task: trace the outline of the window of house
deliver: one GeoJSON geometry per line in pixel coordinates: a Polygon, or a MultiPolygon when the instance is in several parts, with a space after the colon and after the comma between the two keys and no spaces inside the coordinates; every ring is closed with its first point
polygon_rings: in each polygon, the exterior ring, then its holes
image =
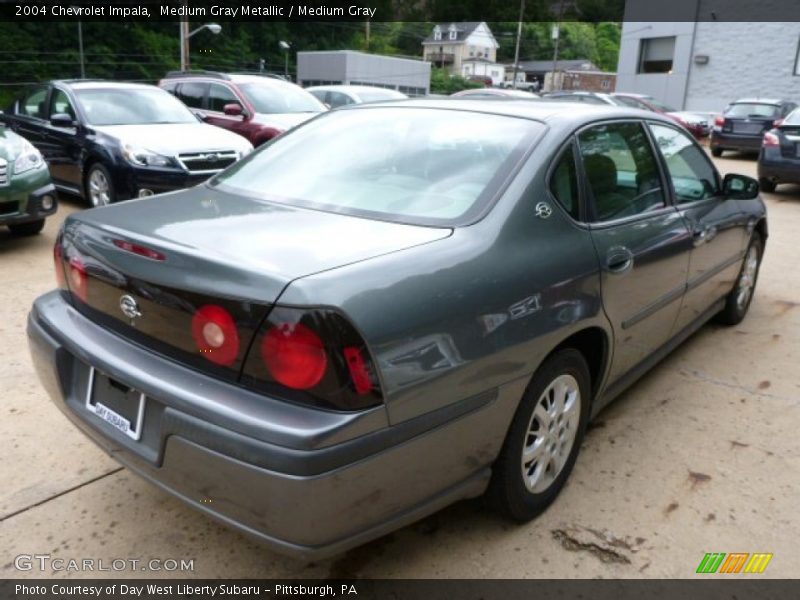
{"type": "Polygon", "coordinates": [[[455,27],[451,26],[449,29],[449,38],[451,41],[457,39],[457,31],[455,27]]]}
{"type": "Polygon", "coordinates": [[[437,41],[442,39],[442,32],[440,27],[435,25],[434,30],[434,40],[438,40],[437,41]]]}
{"type": "Polygon", "coordinates": [[[578,135],[580,151],[593,202],[593,220],[600,222],[615,220],[645,213],[664,207],[666,199],[655,157],[647,136],[641,124],[633,122],[621,122],[598,125],[585,130],[578,135]]]}
{"type": "Polygon", "coordinates": [[[670,37],[642,38],[640,44],[639,73],[667,73],[672,72],[675,47],[675,36],[670,37]]]}
{"type": "Polygon", "coordinates": [[[601,88],[604,89],[610,89],[610,81],[608,80],[603,80],[601,83],[601,88]]]}

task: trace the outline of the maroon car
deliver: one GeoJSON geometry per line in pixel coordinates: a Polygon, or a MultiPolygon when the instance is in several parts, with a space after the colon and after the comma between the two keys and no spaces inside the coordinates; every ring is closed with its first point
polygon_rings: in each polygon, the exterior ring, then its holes
{"type": "Polygon", "coordinates": [[[206,122],[232,131],[242,135],[256,147],[328,109],[320,101],[299,86],[279,78],[259,75],[229,74],[205,71],[180,71],[169,73],[159,82],[159,86],[175,95],[206,122]]]}
{"type": "Polygon", "coordinates": [[[622,104],[635,108],[647,110],[661,114],[675,121],[680,124],[693,134],[696,138],[701,139],[707,137],[710,132],[710,125],[707,118],[701,115],[685,111],[678,111],[659,101],[651,96],[641,94],[627,93],[612,93],[613,98],[622,104]]]}

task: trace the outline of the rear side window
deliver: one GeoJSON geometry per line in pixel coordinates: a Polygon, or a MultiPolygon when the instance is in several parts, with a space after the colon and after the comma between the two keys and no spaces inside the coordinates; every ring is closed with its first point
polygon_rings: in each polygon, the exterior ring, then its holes
{"type": "Polygon", "coordinates": [[[665,125],[650,124],[650,127],[657,144],[666,162],[668,171],[672,181],[678,203],[687,203],[714,197],[718,194],[718,181],[717,174],[705,154],[686,133],[665,125]]]}
{"type": "Polygon", "coordinates": [[[204,98],[208,89],[208,83],[190,82],[184,82],[178,89],[177,97],[188,107],[202,109],[203,107],[204,98]]]}
{"type": "Polygon", "coordinates": [[[666,199],[654,154],[642,124],[634,122],[622,122],[599,125],[582,131],[579,135],[580,151],[586,176],[593,199],[593,220],[599,222],[608,221],[638,215],[664,207],[666,199]]]}
{"type": "Polygon", "coordinates": [[[737,103],[730,106],[725,114],[727,117],[736,118],[778,118],[780,110],[778,106],[769,104],[749,103],[737,103]]]}
{"type": "Polygon", "coordinates": [[[39,88],[34,90],[19,102],[18,110],[18,114],[40,119],[45,119],[47,115],[47,110],[46,103],[48,88],[39,88]]]}
{"type": "Polygon", "coordinates": [[[218,84],[210,84],[208,99],[208,110],[218,112],[224,112],[224,106],[228,104],[237,104],[241,106],[241,102],[234,92],[224,85],[218,84]]]}
{"type": "Polygon", "coordinates": [[[579,205],[578,188],[576,166],[573,146],[572,142],[561,154],[557,160],[556,165],[551,174],[549,183],[550,191],[556,199],[569,214],[575,219],[579,219],[579,205]]]}

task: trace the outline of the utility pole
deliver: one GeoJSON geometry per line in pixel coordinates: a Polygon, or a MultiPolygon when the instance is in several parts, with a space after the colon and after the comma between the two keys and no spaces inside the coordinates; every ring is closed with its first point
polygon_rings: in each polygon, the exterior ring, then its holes
{"type": "Polygon", "coordinates": [[[80,65],[81,79],[86,79],[85,68],[85,60],[83,43],[82,26],[82,22],[80,19],[78,22],[78,35],[79,45],[80,65]]]}
{"type": "Polygon", "coordinates": [[[189,70],[189,25],[188,21],[184,18],[179,22],[180,30],[180,57],[181,66],[180,64],[181,71],[189,70]]]}
{"type": "Polygon", "coordinates": [[[558,19],[553,31],[554,43],[553,68],[551,86],[553,89],[550,91],[557,91],[561,86],[556,84],[558,59],[559,54],[560,28],[561,22],[563,18],[564,6],[564,0],[559,0],[559,6],[558,19]]]}
{"type": "Polygon", "coordinates": [[[517,31],[515,51],[514,66],[512,89],[517,89],[517,77],[519,65],[519,58],[520,42],[522,31],[522,25],[524,13],[525,0],[520,0],[520,12],[517,31]]]}
{"type": "Polygon", "coordinates": [[[366,20],[365,29],[365,35],[366,49],[367,53],[369,51],[370,43],[371,23],[369,19],[366,20]]]}

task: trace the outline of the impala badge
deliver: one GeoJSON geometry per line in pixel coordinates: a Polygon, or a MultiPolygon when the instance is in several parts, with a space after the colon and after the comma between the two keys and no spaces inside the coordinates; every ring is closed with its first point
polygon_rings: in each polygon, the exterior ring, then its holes
{"type": "Polygon", "coordinates": [[[120,309],[124,315],[130,319],[132,326],[134,319],[142,316],[142,315],[137,302],[131,295],[125,294],[120,297],[119,304],[120,309]]]}
{"type": "Polygon", "coordinates": [[[548,203],[544,202],[538,202],[535,207],[536,216],[543,219],[546,219],[550,217],[552,213],[552,209],[548,203]]]}

